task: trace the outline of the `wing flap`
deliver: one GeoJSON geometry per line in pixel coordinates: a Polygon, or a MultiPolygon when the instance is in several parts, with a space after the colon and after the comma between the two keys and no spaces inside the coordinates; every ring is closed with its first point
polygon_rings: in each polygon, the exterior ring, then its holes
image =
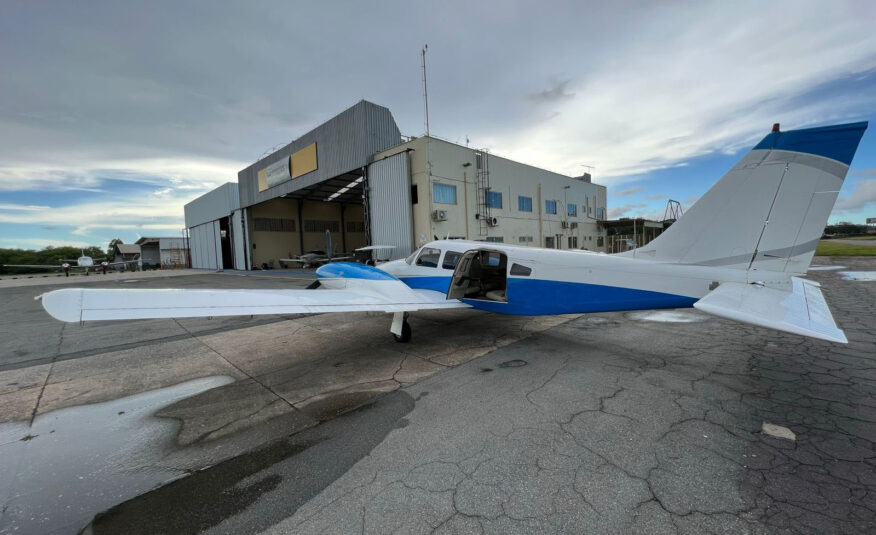
{"type": "Polygon", "coordinates": [[[843,331],[837,327],[820,289],[817,283],[792,276],[792,288],[790,292],[753,284],[733,283],[724,283],[695,303],[694,307],[707,313],[733,320],[824,340],[847,343],[847,339],[843,331]]]}
{"type": "Polygon", "coordinates": [[[68,289],[55,290],[40,296],[45,310],[58,320],[69,322],[108,320],[198,317],[274,314],[286,314],[369,311],[394,312],[413,311],[425,309],[468,308],[466,304],[456,300],[440,299],[415,292],[399,281],[370,281],[342,289],[298,290],[225,290],[175,289],[68,289]]]}

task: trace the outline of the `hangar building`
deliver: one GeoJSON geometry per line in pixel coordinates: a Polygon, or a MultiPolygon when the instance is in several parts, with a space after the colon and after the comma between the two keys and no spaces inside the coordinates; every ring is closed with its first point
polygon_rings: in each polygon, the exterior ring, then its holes
{"type": "Polygon", "coordinates": [[[565,249],[604,250],[604,231],[597,225],[606,215],[606,187],[591,183],[590,176],[572,177],[547,171],[433,137],[403,138],[388,108],[362,101],[238,173],[238,183],[227,183],[185,205],[193,267],[249,269],[262,266],[279,267],[279,260],[326,247],[328,230],[335,256],[366,245],[395,245],[391,258],[402,258],[421,245],[436,238],[453,237],[565,249]]]}

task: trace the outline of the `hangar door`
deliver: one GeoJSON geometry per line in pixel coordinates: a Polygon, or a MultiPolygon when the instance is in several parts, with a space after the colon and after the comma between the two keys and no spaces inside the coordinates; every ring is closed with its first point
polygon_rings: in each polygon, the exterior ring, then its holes
{"type": "Polygon", "coordinates": [[[190,228],[190,251],[193,268],[208,269],[222,269],[222,248],[220,226],[220,222],[216,220],[190,228]]]}
{"type": "Polygon", "coordinates": [[[413,249],[413,232],[408,155],[404,152],[371,164],[368,168],[368,216],[371,234],[371,245],[395,245],[390,258],[395,259],[407,257],[413,249]]]}
{"type": "Polygon", "coordinates": [[[244,223],[244,210],[234,210],[231,216],[231,238],[233,250],[233,255],[234,259],[233,264],[234,269],[242,270],[246,270],[244,223]]]}

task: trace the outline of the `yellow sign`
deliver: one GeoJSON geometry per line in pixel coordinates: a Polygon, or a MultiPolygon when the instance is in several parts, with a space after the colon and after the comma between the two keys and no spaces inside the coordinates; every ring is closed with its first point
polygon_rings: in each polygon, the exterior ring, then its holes
{"type": "Polygon", "coordinates": [[[258,188],[260,192],[270,188],[288,180],[296,178],[316,170],[318,168],[317,151],[316,143],[313,143],[292,154],[289,158],[278,161],[258,171],[258,188]]]}
{"type": "Polygon", "coordinates": [[[317,149],[316,142],[292,154],[290,158],[290,164],[291,178],[296,178],[316,170],[318,168],[317,155],[317,149]]]}

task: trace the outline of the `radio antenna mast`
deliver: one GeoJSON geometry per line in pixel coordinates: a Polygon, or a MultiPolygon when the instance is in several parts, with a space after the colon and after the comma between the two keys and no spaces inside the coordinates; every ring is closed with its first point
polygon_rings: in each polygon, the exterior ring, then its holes
{"type": "Polygon", "coordinates": [[[425,122],[426,136],[429,137],[430,135],[429,119],[428,96],[427,87],[426,64],[426,53],[428,49],[428,44],[425,44],[422,50],[422,58],[423,80],[424,99],[425,105],[425,122]]]}

